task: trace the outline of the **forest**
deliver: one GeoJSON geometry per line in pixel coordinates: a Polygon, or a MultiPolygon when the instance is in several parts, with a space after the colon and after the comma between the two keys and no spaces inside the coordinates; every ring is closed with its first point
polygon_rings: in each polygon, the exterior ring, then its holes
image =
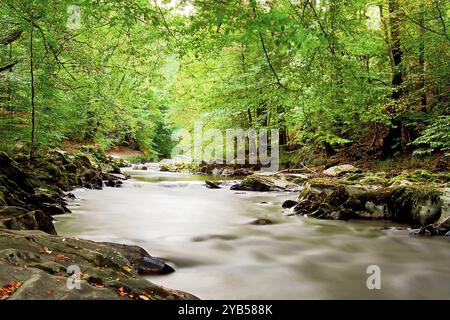
{"type": "Polygon", "coordinates": [[[318,153],[330,156],[343,149],[354,160],[386,159],[403,154],[419,156],[436,155],[448,159],[450,143],[449,92],[449,6],[447,1],[311,1],[307,0],[251,1],[114,1],[81,1],[75,6],[69,1],[2,1],[0,9],[2,23],[0,53],[0,121],[1,149],[11,150],[19,143],[31,150],[47,146],[61,146],[64,141],[94,143],[106,150],[118,145],[125,145],[142,151],[150,161],[170,156],[172,130],[181,127],[191,129],[195,120],[201,120],[212,128],[277,128],[281,129],[280,143],[286,152],[300,150],[294,157],[312,159],[318,153]]]}
{"type": "MultiPolygon", "coordinates": [[[[437,0],[0,0],[0,300],[69,300],[324,299],[450,299],[449,251],[450,227],[450,1],[437,0]],[[226,149],[227,164],[218,160],[226,149]],[[216,159],[204,157],[206,150],[216,159]],[[249,135],[241,139],[235,133],[249,135]]],[[[191,313],[188,305],[179,312],[191,313]]]]}

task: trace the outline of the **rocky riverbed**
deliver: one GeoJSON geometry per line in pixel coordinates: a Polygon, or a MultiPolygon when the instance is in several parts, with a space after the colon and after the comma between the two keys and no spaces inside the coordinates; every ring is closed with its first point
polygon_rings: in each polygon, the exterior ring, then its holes
{"type": "Polygon", "coordinates": [[[56,216],[68,213],[67,200],[73,197],[69,191],[75,188],[101,189],[105,186],[119,187],[126,178],[120,171],[119,167],[126,165],[123,161],[109,157],[93,148],[84,148],[79,151],[70,153],[54,149],[38,155],[31,160],[25,156],[18,156],[13,159],[4,153],[0,153],[0,299],[124,299],[143,300],[166,299],[197,299],[190,294],[158,286],[144,279],[141,275],[169,273],[175,271],[162,260],[151,256],[143,248],[110,243],[98,243],[90,241],[66,238],[57,236],[53,223],[56,216]]]}
{"type": "MultiPolygon", "coordinates": [[[[291,210],[292,214],[327,220],[349,220],[353,219],[374,220],[389,220],[397,223],[406,224],[413,228],[412,235],[437,236],[450,236],[450,191],[449,187],[450,173],[432,173],[425,170],[406,171],[394,174],[388,174],[384,172],[366,172],[348,164],[330,167],[321,172],[308,169],[285,170],[275,173],[266,173],[256,172],[252,174],[247,172],[246,177],[240,182],[231,186],[231,190],[242,191],[299,191],[298,199],[290,199],[283,204],[283,208],[291,210]]],[[[212,185],[207,181],[208,188],[219,188],[219,184],[212,185]]]]}

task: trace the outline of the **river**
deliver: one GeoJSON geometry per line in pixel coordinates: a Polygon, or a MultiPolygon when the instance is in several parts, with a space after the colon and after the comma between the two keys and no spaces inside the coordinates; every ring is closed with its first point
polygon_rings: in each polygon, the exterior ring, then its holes
{"type": "Polygon", "coordinates": [[[394,224],[387,222],[323,221],[290,215],[280,207],[284,200],[296,198],[297,193],[267,192],[235,192],[227,188],[213,190],[203,187],[203,180],[213,178],[177,173],[164,173],[151,168],[147,171],[125,170],[133,177],[120,188],[106,188],[100,191],[80,189],[73,192],[78,198],[70,203],[72,214],[57,217],[56,228],[59,235],[99,241],[107,241],[139,245],[153,255],[167,260],[177,271],[169,275],[147,277],[150,281],[169,287],[189,292],[203,299],[450,299],[450,244],[447,240],[409,237],[408,230],[383,228],[394,224]],[[381,289],[369,290],[367,286],[367,268],[373,264],[380,268],[381,289]],[[257,226],[249,223],[259,218],[269,219],[276,223],[271,225],[257,226]]]}

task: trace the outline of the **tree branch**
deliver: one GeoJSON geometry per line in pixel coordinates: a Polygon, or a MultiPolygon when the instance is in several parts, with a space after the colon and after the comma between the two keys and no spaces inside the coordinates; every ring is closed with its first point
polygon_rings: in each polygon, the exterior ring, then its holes
{"type": "MultiPolygon", "coordinates": [[[[278,85],[279,86],[286,91],[288,91],[288,89],[282,84],[280,79],[276,71],[273,66],[271,61],[267,50],[265,45],[262,33],[259,30],[258,33],[261,45],[265,55],[265,57],[270,68],[275,78],[278,85]]],[[[256,13],[256,9],[255,6],[252,6],[253,11],[255,19],[257,17],[256,13]]]]}
{"type": "Polygon", "coordinates": [[[0,41],[0,44],[5,45],[7,45],[15,41],[20,38],[21,34],[22,36],[23,31],[17,31],[13,33],[7,36],[7,37],[0,41]]]}
{"type": "Polygon", "coordinates": [[[3,67],[0,67],[0,72],[3,72],[7,70],[11,70],[18,62],[17,61],[12,63],[11,63],[3,67]]]}

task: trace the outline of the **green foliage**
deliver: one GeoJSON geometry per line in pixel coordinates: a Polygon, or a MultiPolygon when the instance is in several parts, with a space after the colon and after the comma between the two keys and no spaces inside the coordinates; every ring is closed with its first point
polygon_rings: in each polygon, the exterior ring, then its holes
{"type": "Polygon", "coordinates": [[[447,157],[450,157],[450,116],[440,116],[429,125],[422,133],[420,137],[413,142],[413,145],[420,147],[414,153],[417,155],[429,154],[436,151],[440,151],[444,152],[447,157]]]}
{"type": "Polygon", "coordinates": [[[106,149],[118,144],[142,150],[146,158],[168,157],[173,146],[170,138],[173,128],[185,127],[192,131],[195,121],[201,121],[205,128],[280,128],[284,134],[286,145],[314,148],[366,143],[374,128],[399,123],[421,135],[411,146],[418,147],[417,154],[449,150],[448,111],[450,62],[449,1],[385,0],[326,1],[325,8],[309,0],[233,0],[229,1],[201,0],[189,1],[196,10],[187,15],[186,1],[178,1],[176,8],[157,5],[146,0],[77,1],[81,11],[80,29],[71,29],[66,25],[70,15],[67,10],[74,1],[0,0],[0,15],[3,27],[0,33],[0,42],[20,30],[20,36],[9,44],[0,44],[0,68],[12,63],[12,68],[0,72],[0,145],[9,148],[18,142],[29,142],[31,133],[31,66],[33,61],[37,144],[56,146],[65,140],[97,143],[106,149]],[[382,16],[378,29],[368,29],[367,7],[379,4],[382,16]],[[398,66],[393,59],[393,44],[398,42],[402,56],[398,66]],[[397,87],[393,84],[394,76],[400,72],[403,81],[397,87]],[[395,18],[398,22],[397,40],[392,33],[395,18]],[[391,3],[398,3],[399,10],[389,11],[391,3]],[[400,97],[393,95],[394,90],[401,92],[400,97]]]}

